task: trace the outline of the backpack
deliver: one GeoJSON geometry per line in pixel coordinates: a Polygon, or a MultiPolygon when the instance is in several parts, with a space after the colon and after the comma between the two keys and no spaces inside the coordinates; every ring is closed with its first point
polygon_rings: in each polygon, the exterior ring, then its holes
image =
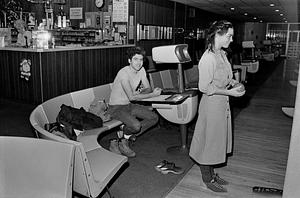
{"type": "Polygon", "coordinates": [[[103,121],[100,117],[95,115],[95,114],[85,111],[82,107],[79,109],[69,106],[62,104],[61,109],[56,119],[57,122],[61,124],[66,126],[70,125],[75,129],[82,131],[84,130],[88,130],[96,128],[99,128],[103,126],[103,121]]]}
{"type": "Polygon", "coordinates": [[[62,104],[61,109],[57,116],[56,121],[55,123],[51,123],[45,124],[44,128],[51,133],[68,139],[75,140],[76,142],[77,136],[74,130],[75,129],[76,129],[80,131],[92,129],[97,128],[99,128],[103,126],[103,120],[99,117],[93,114],[94,113],[87,112],[82,108],[78,109],[73,107],[62,104]]]}

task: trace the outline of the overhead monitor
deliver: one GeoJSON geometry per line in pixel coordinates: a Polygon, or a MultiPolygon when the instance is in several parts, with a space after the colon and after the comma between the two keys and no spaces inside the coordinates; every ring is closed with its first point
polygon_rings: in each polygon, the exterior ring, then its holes
{"type": "Polygon", "coordinates": [[[187,48],[188,50],[188,45],[186,44],[179,44],[177,45],[170,45],[155,47],[152,50],[152,59],[157,63],[183,63],[190,62],[191,60],[187,48]]]}

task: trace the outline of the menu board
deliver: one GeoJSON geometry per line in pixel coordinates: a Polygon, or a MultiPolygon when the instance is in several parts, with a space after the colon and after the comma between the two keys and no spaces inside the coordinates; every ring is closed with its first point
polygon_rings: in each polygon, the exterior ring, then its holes
{"type": "Polygon", "coordinates": [[[113,22],[128,22],[128,13],[129,7],[128,0],[113,0],[113,16],[112,18],[113,22]]]}

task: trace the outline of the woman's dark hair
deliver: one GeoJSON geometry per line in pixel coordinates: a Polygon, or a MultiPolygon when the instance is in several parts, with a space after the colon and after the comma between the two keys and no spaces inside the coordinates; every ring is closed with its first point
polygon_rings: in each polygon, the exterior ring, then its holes
{"type": "Polygon", "coordinates": [[[225,20],[220,20],[222,21],[217,21],[213,22],[209,29],[208,30],[206,44],[206,49],[210,49],[208,50],[214,51],[213,47],[215,43],[215,39],[214,39],[216,34],[223,35],[227,33],[229,28],[233,28],[233,24],[225,20]]]}
{"type": "Polygon", "coordinates": [[[131,59],[134,55],[138,54],[143,56],[144,58],[146,54],[146,53],[144,49],[141,47],[131,47],[133,48],[129,48],[127,51],[127,55],[128,59],[131,59]]]}

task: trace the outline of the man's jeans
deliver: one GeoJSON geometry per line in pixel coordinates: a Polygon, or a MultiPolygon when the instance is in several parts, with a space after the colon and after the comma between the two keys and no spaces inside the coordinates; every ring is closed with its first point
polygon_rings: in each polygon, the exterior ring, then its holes
{"type": "Polygon", "coordinates": [[[129,103],[131,104],[125,105],[110,105],[108,109],[108,113],[110,114],[112,118],[121,121],[125,125],[123,129],[124,133],[124,134],[129,135],[134,134],[139,135],[143,133],[158,122],[158,116],[155,112],[151,111],[149,107],[143,105],[135,104],[129,103]]]}

